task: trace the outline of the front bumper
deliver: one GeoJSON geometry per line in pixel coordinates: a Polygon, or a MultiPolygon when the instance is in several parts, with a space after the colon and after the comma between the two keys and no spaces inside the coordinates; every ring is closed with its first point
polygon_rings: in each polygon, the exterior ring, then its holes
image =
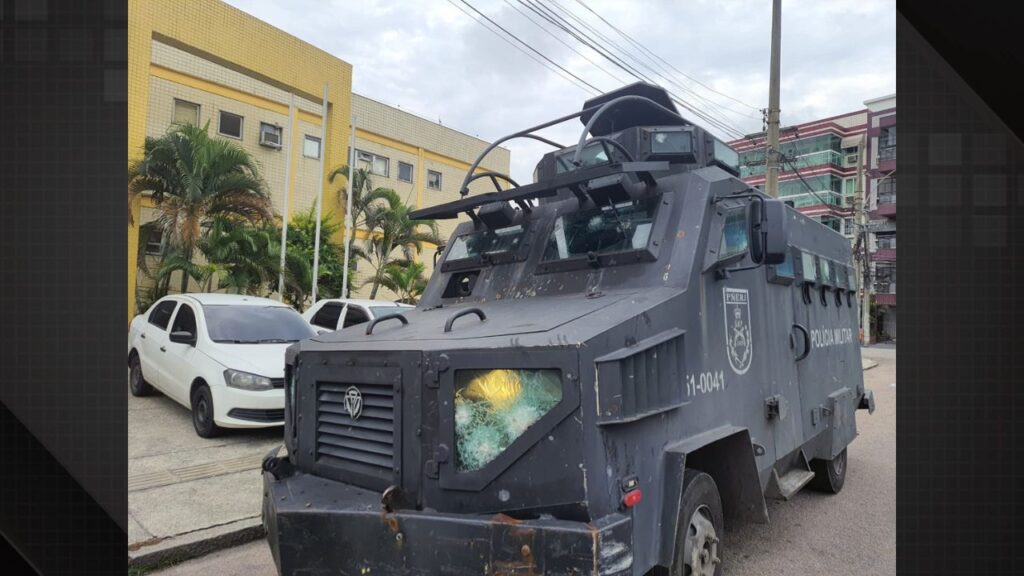
{"type": "Polygon", "coordinates": [[[380,503],[379,493],[291,470],[286,460],[274,458],[272,453],[264,463],[263,483],[264,487],[263,522],[278,571],[281,575],[346,574],[429,575],[519,575],[623,575],[632,573],[631,518],[616,513],[592,523],[543,519],[519,521],[503,514],[491,515],[450,514],[409,510],[387,513],[380,503]]]}
{"type": "Polygon", "coordinates": [[[223,385],[210,387],[214,402],[214,420],[217,425],[226,428],[260,428],[276,426],[282,426],[284,422],[283,412],[285,403],[284,392],[281,388],[262,391],[252,391],[233,388],[223,385]],[[280,418],[267,417],[271,414],[280,414],[280,418]]]}

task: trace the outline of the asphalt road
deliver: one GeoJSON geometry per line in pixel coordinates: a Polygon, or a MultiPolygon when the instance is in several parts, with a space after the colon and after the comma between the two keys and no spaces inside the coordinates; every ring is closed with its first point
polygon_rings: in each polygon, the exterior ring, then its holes
{"type": "MultiPolygon", "coordinates": [[[[723,573],[732,576],[780,574],[883,575],[896,573],[896,350],[870,349],[863,355],[878,362],[878,366],[865,372],[865,385],[875,392],[877,409],[872,416],[861,410],[857,415],[859,436],[849,447],[847,480],[841,494],[830,496],[803,490],[787,502],[769,501],[770,525],[740,525],[727,531],[724,540],[723,573]]],[[[180,576],[198,574],[216,574],[220,576],[277,576],[266,541],[260,541],[213,554],[159,572],[160,576],[180,576]]]]}

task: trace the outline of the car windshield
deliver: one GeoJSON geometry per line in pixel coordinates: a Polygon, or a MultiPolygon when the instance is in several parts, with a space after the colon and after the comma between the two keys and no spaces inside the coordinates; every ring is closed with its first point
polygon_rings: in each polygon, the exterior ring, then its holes
{"type": "Polygon", "coordinates": [[[492,256],[497,254],[515,252],[519,246],[524,236],[524,227],[519,225],[493,230],[483,230],[459,236],[454,241],[445,261],[452,261],[461,260],[483,256],[492,256]]]}
{"type": "Polygon", "coordinates": [[[229,343],[276,343],[293,342],[316,335],[315,330],[293,309],[282,306],[223,305],[209,305],[203,307],[209,336],[214,342],[229,343]]]}
{"type": "Polygon", "coordinates": [[[651,232],[655,210],[658,204],[658,196],[632,201],[569,213],[558,217],[546,244],[543,260],[550,261],[586,256],[592,253],[596,255],[615,252],[646,249],[651,232]]]}
{"type": "Polygon", "coordinates": [[[370,309],[375,318],[379,318],[394,314],[406,312],[412,308],[407,307],[398,306],[370,306],[370,309]]]}

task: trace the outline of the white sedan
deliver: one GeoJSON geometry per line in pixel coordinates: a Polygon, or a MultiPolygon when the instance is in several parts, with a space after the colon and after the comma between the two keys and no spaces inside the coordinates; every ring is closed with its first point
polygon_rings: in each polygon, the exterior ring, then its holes
{"type": "Polygon", "coordinates": [[[362,299],[344,299],[337,298],[319,300],[303,313],[303,318],[319,331],[332,331],[365,323],[379,317],[405,312],[415,307],[408,304],[362,299]]]}
{"type": "Polygon", "coordinates": [[[131,393],[136,396],[146,395],[156,388],[172,399],[191,409],[193,424],[198,435],[205,438],[216,436],[222,428],[253,428],[284,425],[284,379],[285,349],[292,343],[315,335],[315,331],[296,311],[278,301],[256,297],[226,294],[183,294],[164,297],[153,304],[147,312],[134,318],[129,329],[128,356],[131,393]]]}

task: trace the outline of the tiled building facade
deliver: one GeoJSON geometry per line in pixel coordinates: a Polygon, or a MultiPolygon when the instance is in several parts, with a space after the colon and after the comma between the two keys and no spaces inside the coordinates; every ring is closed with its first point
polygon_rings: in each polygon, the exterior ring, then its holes
{"type": "MultiPolygon", "coordinates": [[[[843,234],[857,246],[858,230],[854,208],[854,198],[861,173],[868,224],[861,240],[867,243],[869,278],[868,286],[876,309],[870,333],[872,340],[896,338],[896,233],[895,214],[896,164],[896,96],[891,95],[866,101],[862,110],[780,129],[780,152],[784,157],[779,174],[779,196],[805,214],[843,234]]],[[[765,180],[765,133],[758,133],[729,143],[740,155],[741,177],[751,185],[763,187],[765,180]]]]}
{"type": "MultiPolygon", "coordinates": [[[[145,138],[160,136],[177,123],[207,124],[210,135],[238,142],[258,161],[276,213],[286,219],[313,206],[320,195],[324,211],[342,222],[345,208],[337,191],[345,182],[330,183],[324,176],[338,166],[347,163],[352,113],[357,114],[357,150],[362,158],[378,158],[374,184],[392,188],[413,205],[424,206],[455,198],[465,170],[486,145],[478,139],[351,93],[352,65],[218,0],[190,0],[187,9],[173,0],[130,0],[129,5],[129,162],[141,155],[145,138]],[[325,115],[321,105],[326,85],[328,107],[325,115]],[[326,136],[321,124],[326,115],[326,136]]],[[[153,203],[144,197],[132,207],[133,223],[128,232],[128,315],[136,314],[136,293],[149,282],[137,265],[140,250],[144,260],[154,264],[162,239],[140,232],[140,227],[154,218],[153,203]]],[[[508,149],[497,149],[488,158],[483,168],[508,173],[510,162],[508,149]]],[[[421,259],[431,271],[433,247],[427,246],[421,259]]],[[[345,233],[340,230],[334,241],[342,243],[345,233]]],[[[441,232],[450,232],[451,224],[444,224],[441,232]]],[[[377,298],[393,297],[384,290],[377,298]]],[[[353,296],[364,296],[369,290],[360,290],[353,296]]],[[[172,278],[172,288],[180,284],[172,278]]]]}

